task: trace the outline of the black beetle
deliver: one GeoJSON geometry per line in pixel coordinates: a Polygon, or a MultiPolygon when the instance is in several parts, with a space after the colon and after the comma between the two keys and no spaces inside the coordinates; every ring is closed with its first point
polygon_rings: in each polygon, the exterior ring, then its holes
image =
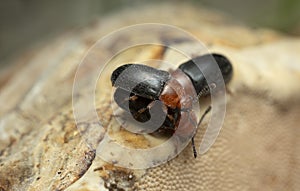
{"type": "MultiPolygon", "coordinates": [[[[126,111],[131,113],[135,120],[142,122],[150,120],[151,116],[149,111],[152,105],[153,101],[158,100],[162,102],[164,106],[163,110],[167,114],[164,122],[158,131],[166,133],[175,133],[181,114],[187,108],[183,109],[182,108],[180,100],[182,99],[174,89],[176,89],[176,85],[169,83],[172,75],[179,80],[192,87],[196,93],[198,98],[210,94],[209,87],[203,73],[210,75],[216,75],[219,73],[212,68],[214,60],[218,65],[225,83],[229,82],[232,77],[233,71],[232,65],[228,59],[222,55],[218,54],[208,54],[196,57],[180,65],[177,70],[170,73],[166,71],[161,70],[144,65],[138,64],[126,64],[121,66],[114,70],[111,76],[112,85],[116,88],[114,95],[114,99],[118,105],[126,111]],[[119,75],[125,70],[130,73],[127,75],[119,75]],[[119,83],[116,83],[117,79],[119,83]]],[[[194,155],[196,158],[196,152],[193,137],[192,142],[194,151],[194,155]]],[[[204,114],[205,115],[210,110],[210,106],[204,114]]],[[[200,124],[202,120],[204,116],[201,117],[200,124]]]]}

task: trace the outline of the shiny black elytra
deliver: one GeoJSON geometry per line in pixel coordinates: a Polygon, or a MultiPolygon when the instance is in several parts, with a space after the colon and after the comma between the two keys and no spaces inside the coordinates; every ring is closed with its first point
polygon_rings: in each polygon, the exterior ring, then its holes
{"type": "MultiPolygon", "coordinates": [[[[166,117],[162,126],[158,129],[158,133],[169,134],[174,133],[176,129],[181,116],[181,112],[184,112],[181,107],[180,102],[180,96],[178,96],[171,84],[167,82],[171,79],[171,75],[169,72],[150,67],[145,65],[137,64],[125,64],[114,70],[111,76],[111,80],[112,84],[116,89],[114,94],[114,98],[116,102],[120,107],[128,112],[130,112],[134,119],[140,122],[147,122],[151,117],[149,109],[153,106],[153,102],[157,100],[161,101],[165,106],[161,109],[166,113],[166,117]],[[119,75],[126,69],[126,75],[119,75]],[[148,79],[145,82],[144,79],[148,79]]],[[[229,60],[221,54],[208,54],[196,57],[180,65],[176,71],[180,69],[179,80],[188,79],[191,81],[186,84],[192,84],[194,89],[199,97],[210,94],[208,84],[203,74],[210,75],[218,75],[220,73],[214,69],[212,62],[216,62],[220,70],[225,83],[229,82],[232,77],[233,69],[229,60]],[[186,75],[185,78],[180,75],[186,75]]],[[[194,140],[192,137],[192,141],[194,152],[195,158],[197,155],[194,145],[194,140]]],[[[205,114],[210,110],[210,106],[205,114]]]]}

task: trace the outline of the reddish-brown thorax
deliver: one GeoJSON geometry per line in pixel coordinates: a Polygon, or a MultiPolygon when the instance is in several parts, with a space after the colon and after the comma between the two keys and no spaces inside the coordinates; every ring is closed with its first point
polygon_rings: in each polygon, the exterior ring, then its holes
{"type": "Polygon", "coordinates": [[[164,87],[164,88],[160,96],[160,100],[167,106],[173,109],[178,108],[180,108],[180,98],[174,89],[168,84],[164,87]]]}

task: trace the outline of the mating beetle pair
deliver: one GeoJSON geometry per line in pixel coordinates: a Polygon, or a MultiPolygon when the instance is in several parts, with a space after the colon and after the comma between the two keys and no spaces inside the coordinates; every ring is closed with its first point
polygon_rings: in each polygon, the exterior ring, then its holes
{"type": "MultiPolygon", "coordinates": [[[[186,112],[188,108],[183,108],[181,100],[182,98],[176,91],[178,84],[170,83],[171,76],[187,86],[192,86],[198,98],[210,94],[209,85],[206,80],[204,74],[214,75],[218,73],[213,66],[212,62],[216,62],[220,70],[225,83],[229,82],[232,77],[233,69],[229,60],[221,54],[207,54],[205,55],[196,57],[180,65],[176,70],[171,73],[144,65],[138,64],[126,64],[121,66],[114,70],[111,76],[111,80],[112,84],[116,89],[114,96],[115,101],[120,107],[128,112],[130,112],[134,119],[140,122],[146,122],[151,119],[150,110],[153,105],[154,101],[159,100],[163,105],[162,109],[166,116],[163,123],[157,131],[163,133],[173,133],[176,131],[182,112],[186,112]],[[130,72],[128,73],[132,75],[121,75],[125,70],[130,72]],[[144,80],[146,77],[148,80],[144,80]]],[[[193,138],[192,139],[193,148],[195,158],[197,155],[193,138]]],[[[211,109],[210,108],[204,113],[206,113],[211,109]]]]}

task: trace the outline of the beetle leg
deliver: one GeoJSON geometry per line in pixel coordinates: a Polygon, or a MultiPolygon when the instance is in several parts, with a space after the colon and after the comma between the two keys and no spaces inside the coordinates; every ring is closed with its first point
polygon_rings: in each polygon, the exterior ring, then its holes
{"type": "Polygon", "coordinates": [[[167,116],[170,120],[170,121],[174,123],[174,121],[175,121],[173,116],[169,114],[167,114],[167,116]]]}
{"type": "Polygon", "coordinates": [[[138,96],[137,95],[133,95],[133,96],[128,97],[130,98],[125,98],[122,103],[123,104],[129,101],[134,101],[138,99],[138,96]]]}
{"type": "Polygon", "coordinates": [[[131,95],[127,101],[130,101],[128,100],[133,101],[134,101],[138,99],[138,96],[137,95],[133,95],[132,97],[131,95]]]}
{"type": "Polygon", "coordinates": [[[195,147],[194,137],[193,135],[191,142],[192,140],[192,146],[193,150],[194,158],[197,158],[197,151],[195,147]]]}
{"type": "Polygon", "coordinates": [[[143,108],[139,110],[135,113],[134,118],[138,118],[141,114],[147,110],[149,108],[145,107],[147,108],[143,108]]]}
{"type": "MultiPolygon", "coordinates": [[[[210,105],[205,111],[203,115],[201,117],[197,125],[197,128],[196,131],[204,119],[205,117],[210,111],[212,107],[210,105]]],[[[193,135],[191,142],[192,140],[192,145],[194,157],[195,159],[197,156],[197,151],[195,147],[194,138],[196,134],[195,132],[194,137],[193,135]]]]}
{"type": "Polygon", "coordinates": [[[181,108],[180,111],[185,112],[189,112],[193,109],[189,108],[181,108]]]}
{"type": "MultiPolygon", "coordinates": [[[[151,107],[153,107],[154,103],[153,101],[146,106],[148,107],[143,108],[138,110],[134,116],[135,117],[139,117],[139,115],[140,115],[147,110],[150,110],[151,107]]],[[[134,97],[136,96],[133,96],[129,97],[133,99],[134,100],[138,98],[138,95],[137,97],[136,95],[137,98],[134,97]]]]}
{"type": "Polygon", "coordinates": [[[198,128],[204,119],[205,117],[210,111],[212,107],[210,105],[205,111],[201,117],[201,118],[198,123],[197,125],[197,129],[198,128]]]}

